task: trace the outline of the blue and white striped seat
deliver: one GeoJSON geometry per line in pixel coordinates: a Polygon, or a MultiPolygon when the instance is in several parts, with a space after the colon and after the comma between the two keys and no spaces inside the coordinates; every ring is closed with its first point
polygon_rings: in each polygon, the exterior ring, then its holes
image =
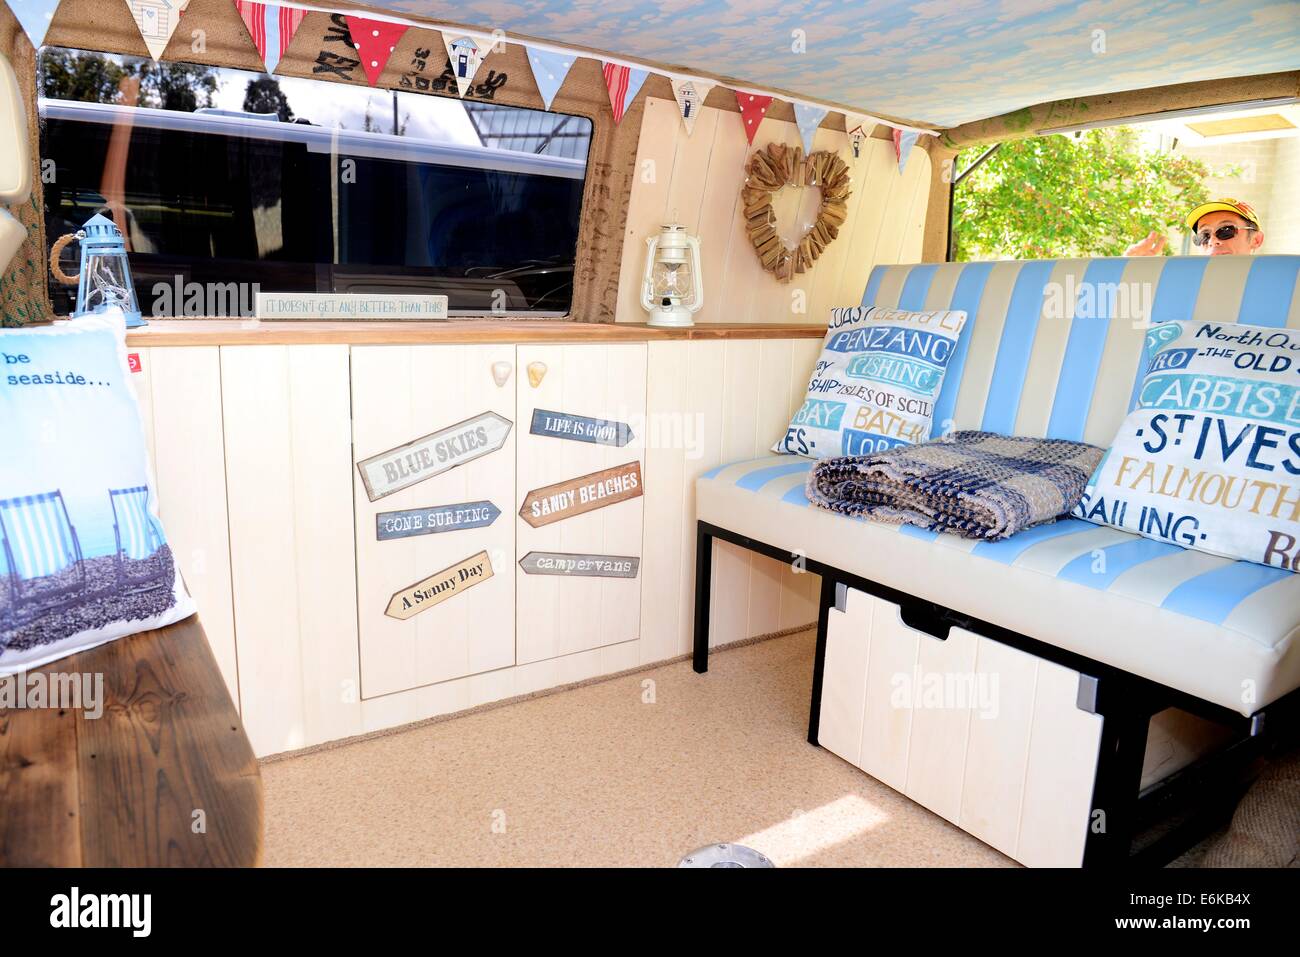
{"type": "MultiPolygon", "coordinates": [[[[1224,559],[1072,519],[1026,531],[1001,543],[975,543],[956,536],[856,520],[810,506],[802,490],[811,461],[770,454],[708,471],[697,482],[697,518],[985,620],[1250,715],[1300,685],[1300,574],[1224,559]]],[[[1300,256],[1073,260],[876,267],[869,280],[863,303],[914,309],[966,309],[971,316],[937,402],[935,421],[956,428],[1079,439],[1107,447],[1134,400],[1144,335],[1141,322],[1078,316],[1070,302],[1063,317],[1053,312],[1052,294],[1088,283],[1133,283],[1150,291],[1149,320],[1200,319],[1300,328],[1300,256]]]]}

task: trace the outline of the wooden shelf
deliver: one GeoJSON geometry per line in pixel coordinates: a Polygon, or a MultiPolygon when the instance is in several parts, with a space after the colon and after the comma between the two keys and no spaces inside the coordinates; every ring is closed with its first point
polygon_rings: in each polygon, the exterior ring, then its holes
{"type": "Polygon", "coordinates": [[[261,861],[263,810],[259,767],[196,615],[174,625],[114,641],[28,672],[103,675],[103,715],[94,719],[83,709],[9,709],[0,715],[0,866],[160,867],[165,866],[251,866],[261,861]],[[194,809],[205,811],[205,830],[194,832],[194,809]]]}
{"type": "Polygon", "coordinates": [[[263,321],[232,319],[154,319],[146,326],[127,334],[128,346],[294,345],[313,344],[466,344],[539,342],[554,343],[667,341],[671,340],[768,339],[821,339],[825,334],[825,326],[786,324],[709,324],[680,329],[654,328],[642,323],[588,323],[554,320],[465,320],[386,322],[263,321]]]}

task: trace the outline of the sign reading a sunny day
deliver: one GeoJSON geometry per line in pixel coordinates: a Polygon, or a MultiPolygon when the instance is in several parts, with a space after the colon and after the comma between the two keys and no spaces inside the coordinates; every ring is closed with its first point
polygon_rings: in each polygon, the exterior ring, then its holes
{"type": "Polygon", "coordinates": [[[627,556],[529,551],[518,563],[526,574],[574,577],[636,578],[639,567],[639,558],[627,556]]]}
{"type": "Polygon", "coordinates": [[[581,514],[641,496],[643,492],[640,461],[633,461],[616,467],[584,475],[529,492],[519,512],[520,516],[533,527],[539,527],[581,514]]]}
{"type": "Polygon", "coordinates": [[[485,500],[481,501],[377,513],[376,518],[376,536],[378,541],[384,541],[461,530],[488,527],[501,515],[500,509],[493,503],[485,500]]]}
{"type": "Polygon", "coordinates": [[[542,409],[534,409],[530,430],[531,434],[609,446],[620,447],[626,446],[633,438],[631,426],[623,422],[602,420],[585,416],[542,409]]]}
{"type": "Polygon", "coordinates": [[[386,616],[405,621],[493,577],[493,571],[488,553],[482,551],[394,594],[385,611],[386,616]]]}
{"type": "Polygon", "coordinates": [[[360,461],[357,466],[368,497],[372,502],[502,448],[512,426],[511,422],[495,412],[486,412],[401,446],[360,461]]]}

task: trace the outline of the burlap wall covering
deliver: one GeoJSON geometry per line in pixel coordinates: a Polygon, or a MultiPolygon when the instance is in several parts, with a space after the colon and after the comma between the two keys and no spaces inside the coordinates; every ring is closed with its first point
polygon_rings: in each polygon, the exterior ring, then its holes
{"type": "MultiPolygon", "coordinates": [[[[645,97],[673,97],[667,79],[652,74],[621,123],[615,125],[599,61],[583,57],[575,64],[553,104],[553,111],[586,116],[594,123],[580,226],[572,319],[613,323],[618,290],[619,262],[645,97]]],[[[231,0],[192,0],[164,55],[165,60],[180,60],[259,71],[263,67],[231,0]]],[[[99,0],[62,0],[49,29],[46,44],[142,56],[149,55],[124,3],[99,0]]],[[[39,184],[28,207],[11,211],[31,228],[31,237],[0,282],[0,305],[6,325],[52,319],[47,290],[39,184]]],[[[344,31],[327,13],[308,13],[277,70],[278,74],[365,85],[364,73],[343,41],[344,31]]],[[[491,102],[542,109],[542,103],[522,46],[510,43],[505,50],[487,55],[477,78],[481,83],[496,71],[491,102]]],[[[377,87],[413,91],[402,82],[404,73],[416,77],[417,50],[429,50],[427,69],[418,75],[438,77],[446,61],[443,45],[437,30],[412,28],[402,37],[377,87]]],[[[5,49],[19,74],[29,111],[34,164],[38,165],[35,105],[35,57],[29,43],[6,6],[0,5],[0,49],[5,49]]],[[[708,105],[736,110],[732,92],[719,88],[712,91],[708,105]]]]}

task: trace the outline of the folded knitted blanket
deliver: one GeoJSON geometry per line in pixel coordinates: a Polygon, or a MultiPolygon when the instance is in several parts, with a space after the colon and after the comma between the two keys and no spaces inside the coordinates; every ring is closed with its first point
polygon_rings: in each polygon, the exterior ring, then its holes
{"type": "Polygon", "coordinates": [[[968,538],[991,541],[1007,538],[1028,527],[1048,522],[1068,513],[1079,503],[1089,478],[1104,455],[1103,449],[1075,441],[999,435],[980,431],[961,431],[939,440],[917,445],[899,446],[873,455],[836,457],[820,460],[809,472],[805,491],[811,503],[840,513],[895,524],[908,523],[930,530],[951,532],[968,538]]]}

